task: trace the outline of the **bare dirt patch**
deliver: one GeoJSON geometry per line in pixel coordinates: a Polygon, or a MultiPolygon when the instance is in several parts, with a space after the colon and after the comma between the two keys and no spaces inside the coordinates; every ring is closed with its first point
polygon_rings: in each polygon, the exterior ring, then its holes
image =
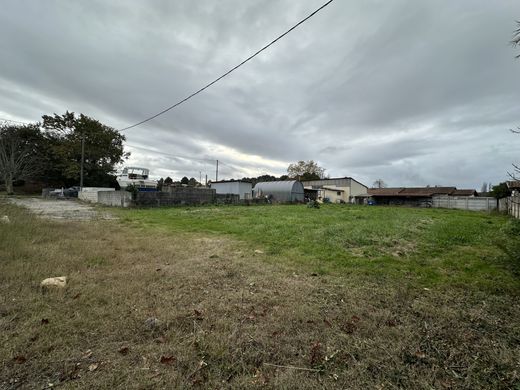
{"type": "Polygon", "coordinates": [[[99,212],[91,206],[80,202],[76,200],[56,200],[44,199],[33,197],[35,198],[8,198],[8,201],[13,204],[27,208],[33,213],[41,217],[45,218],[61,220],[68,220],[81,221],[97,219],[114,219],[116,218],[106,212],[99,212]]]}

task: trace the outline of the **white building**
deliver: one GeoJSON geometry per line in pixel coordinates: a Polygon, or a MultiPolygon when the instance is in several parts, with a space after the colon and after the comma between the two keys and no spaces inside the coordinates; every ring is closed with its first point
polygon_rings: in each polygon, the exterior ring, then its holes
{"type": "Polygon", "coordinates": [[[361,202],[361,197],[366,196],[368,187],[354,179],[350,177],[344,177],[340,178],[332,178],[304,181],[302,182],[305,188],[311,190],[318,190],[318,200],[321,201],[326,199],[333,203],[345,202],[346,203],[354,203],[361,202]]]}
{"type": "Polygon", "coordinates": [[[248,182],[237,180],[239,181],[219,181],[210,183],[210,188],[215,189],[217,194],[232,194],[239,195],[241,199],[251,199],[252,195],[252,183],[248,182]]]}

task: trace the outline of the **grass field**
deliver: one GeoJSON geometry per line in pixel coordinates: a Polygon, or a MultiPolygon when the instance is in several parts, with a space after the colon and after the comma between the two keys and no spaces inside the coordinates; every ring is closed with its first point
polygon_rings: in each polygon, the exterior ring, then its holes
{"type": "Polygon", "coordinates": [[[313,209],[288,205],[272,207],[222,207],[122,210],[118,213],[123,220],[146,231],[153,229],[168,233],[182,233],[187,232],[230,237],[246,242],[252,247],[261,248],[271,260],[299,267],[321,274],[351,274],[374,281],[391,279],[417,286],[429,287],[434,285],[495,290],[518,289],[518,280],[501,260],[503,255],[494,244],[504,236],[500,229],[508,219],[504,216],[449,210],[329,205],[320,209],[313,209]]]}
{"type": "Polygon", "coordinates": [[[8,215],[13,223],[0,225],[0,388],[109,388],[385,388],[429,389],[434,388],[520,388],[520,281],[514,261],[496,246],[516,238],[504,234],[513,223],[504,216],[448,210],[330,205],[319,209],[293,206],[218,207],[112,210],[120,221],[60,222],[41,220],[0,200],[0,215],[8,215]],[[43,294],[38,286],[42,278],[68,275],[69,285],[64,291],[43,294]]]}

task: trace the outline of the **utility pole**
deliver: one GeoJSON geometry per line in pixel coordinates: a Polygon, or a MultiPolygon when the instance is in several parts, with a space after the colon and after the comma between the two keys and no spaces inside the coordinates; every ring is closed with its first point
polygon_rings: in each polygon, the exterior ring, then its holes
{"type": "Polygon", "coordinates": [[[216,160],[216,180],[214,181],[218,181],[218,168],[219,162],[220,161],[216,160]]]}
{"type": "Polygon", "coordinates": [[[207,187],[208,183],[207,174],[205,176],[205,187],[207,187]]]}
{"type": "Polygon", "coordinates": [[[80,191],[82,191],[83,187],[84,168],[84,164],[85,146],[85,138],[83,133],[81,140],[81,156],[80,175],[80,191]]]}
{"type": "Polygon", "coordinates": [[[202,184],[202,174],[200,170],[199,173],[199,184],[202,184]]]}

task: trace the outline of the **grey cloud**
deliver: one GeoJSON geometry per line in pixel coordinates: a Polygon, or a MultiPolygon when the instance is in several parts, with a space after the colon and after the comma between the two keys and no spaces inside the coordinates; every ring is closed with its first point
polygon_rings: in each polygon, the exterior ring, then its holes
{"type": "MultiPolygon", "coordinates": [[[[520,137],[511,136],[506,130],[520,122],[520,62],[513,59],[515,51],[507,45],[520,13],[520,3],[505,0],[497,1],[384,2],[376,1],[334,3],[261,55],[189,102],[146,124],[125,132],[129,144],[194,158],[192,162],[134,148],[130,162],[148,165],[159,175],[198,176],[201,170],[213,176],[214,167],[195,159],[222,160],[222,176],[245,177],[249,172],[284,174],[284,164],[301,159],[316,159],[334,176],[357,176],[368,183],[380,177],[395,185],[446,184],[479,187],[481,182],[504,179],[511,162],[519,160],[520,137]]],[[[132,124],[181,99],[231,67],[321,4],[321,0],[296,1],[176,1],[156,0],[145,3],[134,1],[52,1],[6,0],[0,18],[0,114],[16,119],[38,119],[43,114],[68,110],[85,113],[117,128],[132,124]]]]}

